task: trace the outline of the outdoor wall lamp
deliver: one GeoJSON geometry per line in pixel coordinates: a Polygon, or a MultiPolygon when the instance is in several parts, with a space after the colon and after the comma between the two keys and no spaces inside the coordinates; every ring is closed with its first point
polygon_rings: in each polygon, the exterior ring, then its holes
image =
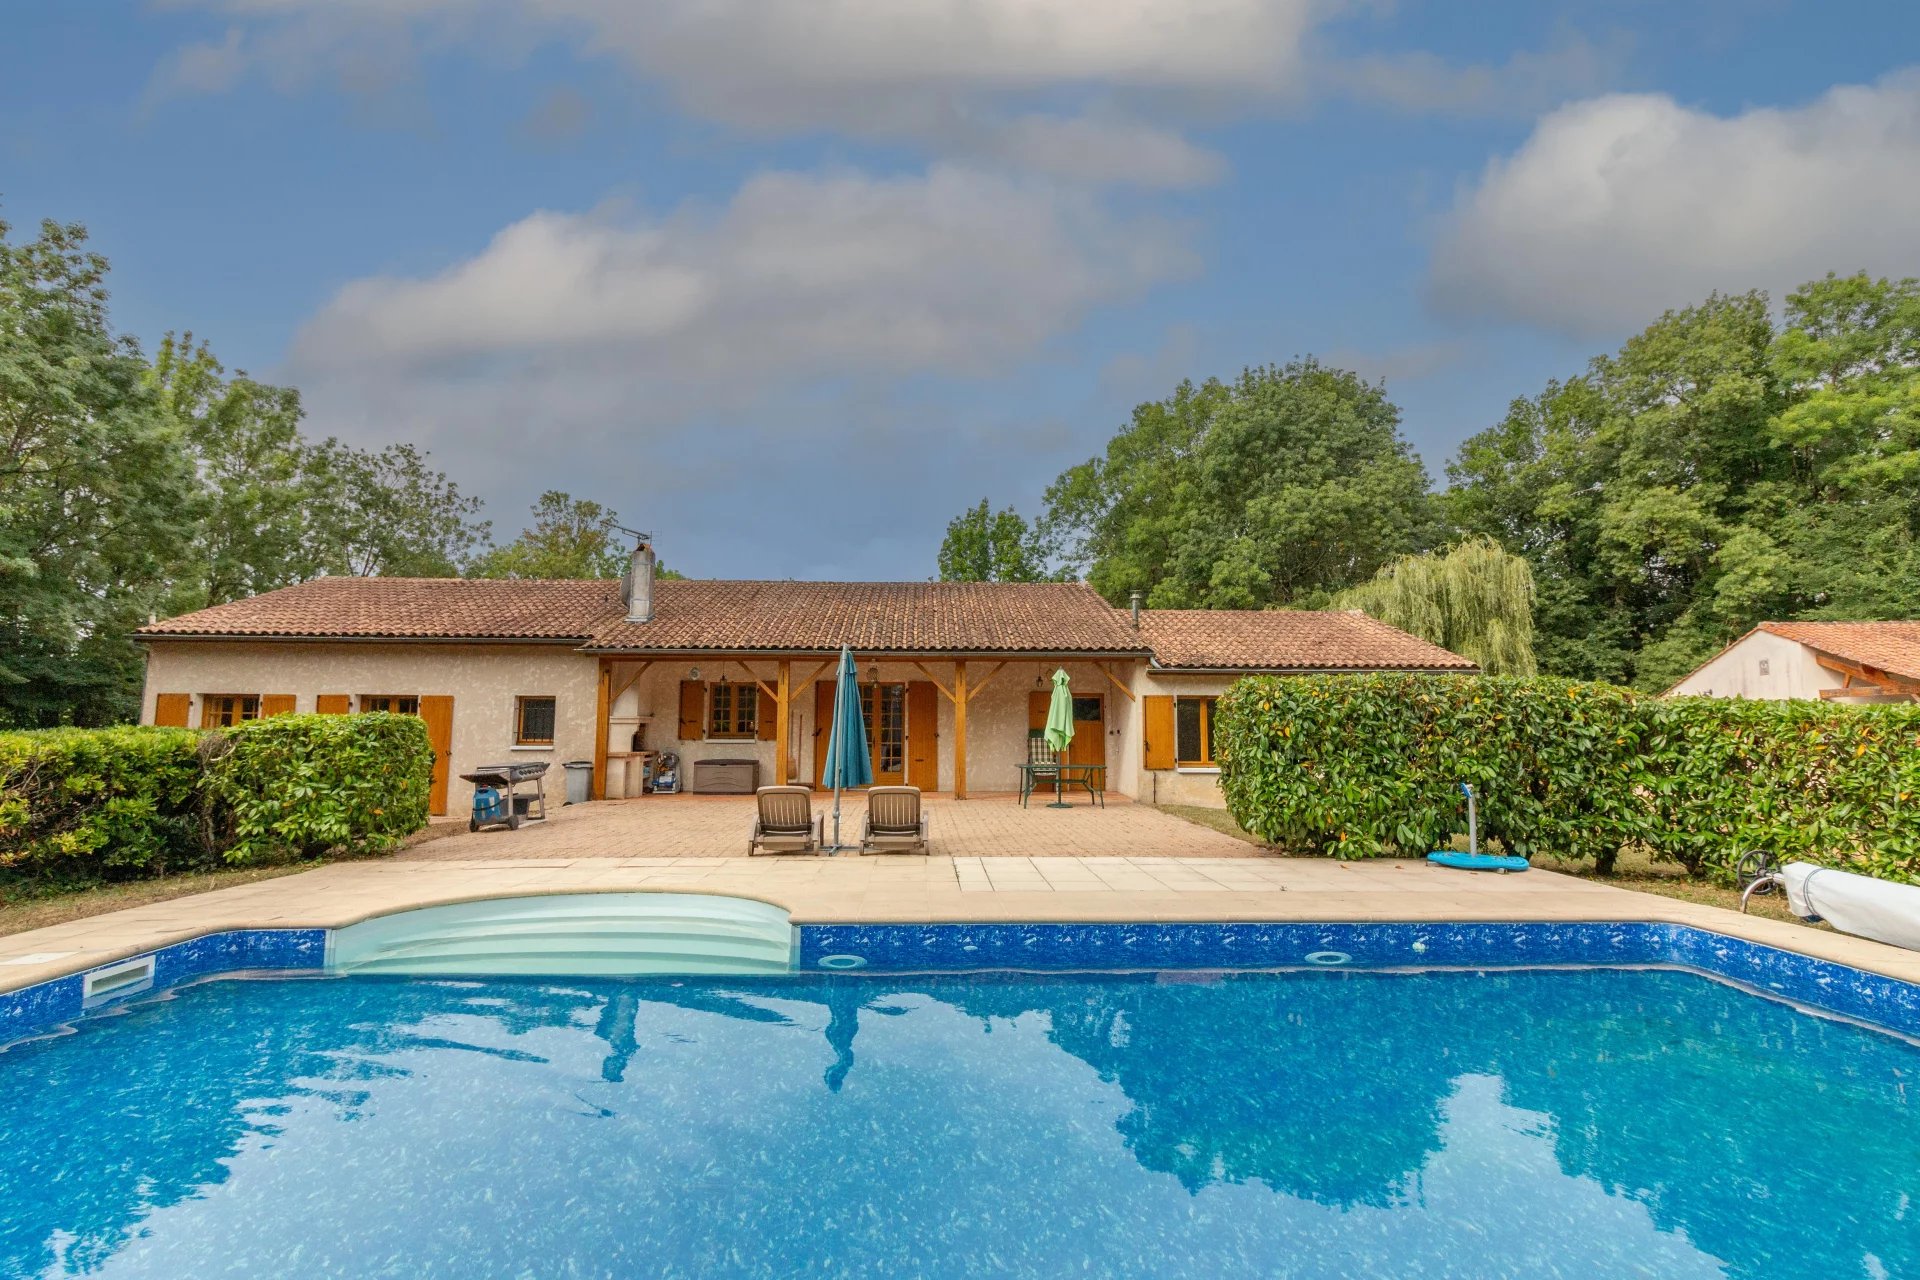
{"type": "Polygon", "coordinates": [[[688,680],[696,681],[700,679],[700,669],[696,666],[689,667],[688,676],[688,680]]]}

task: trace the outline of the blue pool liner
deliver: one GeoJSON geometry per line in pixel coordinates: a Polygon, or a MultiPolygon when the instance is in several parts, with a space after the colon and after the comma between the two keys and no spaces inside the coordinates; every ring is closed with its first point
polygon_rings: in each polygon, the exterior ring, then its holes
{"type": "MultiPolygon", "coordinates": [[[[806,971],[902,972],[988,970],[1143,970],[1503,968],[1554,966],[1675,966],[1725,978],[1806,1006],[1920,1038],[1920,986],[1836,963],[1688,926],[1651,922],[1500,923],[982,923],[798,925],[797,970],[806,971]]],[[[326,964],[326,929],[270,929],[220,932],[155,951],[154,981],[127,999],[203,977],[241,971],[317,972],[326,964]]],[[[44,1033],[82,1016],[82,973],[0,994],[0,1044],[44,1033]]]]}

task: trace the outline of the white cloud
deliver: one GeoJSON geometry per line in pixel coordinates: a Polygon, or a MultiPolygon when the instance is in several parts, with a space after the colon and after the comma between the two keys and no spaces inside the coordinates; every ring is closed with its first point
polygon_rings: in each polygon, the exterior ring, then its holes
{"type": "Polygon", "coordinates": [[[232,57],[242,56],[282,89],[300,88],[327,74],[351,91],[389,92],[409,61],[426,52],[464,48],[501,60],[522,57],[543,42],[563,42],[585,56],[609,58],[695,115],[749,133],[786,136],[821,132],[918,146],[925,154],[1087,181],[1177,188],[1215,180],[1224,163],[1176,130],[1199,123],[1289,107],[1322,95],[1344,95],[1413,111],[1512,112],[1593,91],[1619,61],[1573,35],[1542,54],[1522,52],[1500,66],[1456,66],[1428,53],[1349,54],[1336,39],[1340,20],[1372,6],[1348,0],[169,0],[224,13],[251,33],[244,47],[229,52],[218,84],[162,68],[154,92],[216,91],[237,76],[232,57]]]}
{"type": "Polygon", "coordinates": [[[1491,162],[1477,184],[1463,193],[1440,235],[1431,272],[1430,297],[1442,310],[1528,322],[1584,336],[1607,336],[1642,326],[1666,308],[1697,302],[1710,292],[1765,287],[1776,294],[1829,271],[1920,274],[1920,242],[1913,230],[1913,211],[1920,206],[1920,73],[1909,70],[1868,86],[1841,86],[1801,108],[1757,108],[1726,117],[1684,107],[1664,95],[1613,95],[1571,105],[1545,116],[1517,153],[1491,162]]]}
{"type": "Polygon", "coordinates": [[[722,210],[687,208],[659,221],[541,211],[504,228],[480,254],[430,278],[370,278],[346,285],[296,337],[294,363],[319,370],[420,370],[506,360],[615,365],[623,375],[679,384],[713,381],[725,384],[879,371],[893,378],[929,371],[976,372],[1031,355],[1098,305],[1129,298],[1196,265],[1179,232],[1157,220],[1119,220],[1085,194],[1041,181],[1022,182],[949,165],[892,179],[767,173],[750,180],[722,210]]]}

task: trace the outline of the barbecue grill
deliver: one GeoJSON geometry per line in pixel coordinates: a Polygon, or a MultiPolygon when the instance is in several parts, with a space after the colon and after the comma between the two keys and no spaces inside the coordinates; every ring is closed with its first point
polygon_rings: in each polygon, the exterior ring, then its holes
{"type": "Polygon", "coordinates": [[[545,761],[481,765],[460,777],[474,786],[474,804],[469,826],[470,831],[499,826],[515,829],[524,821],[535,822],[546,820],[542,779],[550,766],[545,761]],[[518,790],[522,783],[532,783],[531,791],[523,794],[518,790]]]}

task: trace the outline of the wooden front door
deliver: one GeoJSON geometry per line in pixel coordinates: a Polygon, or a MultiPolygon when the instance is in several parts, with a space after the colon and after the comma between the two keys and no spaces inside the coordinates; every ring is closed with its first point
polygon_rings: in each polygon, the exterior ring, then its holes
{"type": "Polygon", "coordinates": [[[908,764],[907,783],[928,792],[938,789],[938,703],[934,684],[925,680],[910,682],[907,687],[906,723],[908,764]]]}
{"type": "Polygon", "coordinates": [[[419,697],[417,714],[425,723],[434,757],[432,767],[429,807],[432,815],[445,815],[448,811],[448,800],[453,712],[453,697],[444,695],[424,695],[419,697]]]}
{"type": "MultiPolygon", "coordinates": [[[[858,685],[867,738],[874,785],[900,785],[907,777],[909,699],[907,685],[902,682],[858,685]]],[[[816,727],[814,732],[815,786],[825,786],[824,771],[833,718],[835,682],[821,681],[816,686],[816,727]]]]}
{"type": "MultiPolygon", "coordinates": [[[[1104,695],[1075,695],[1073,699],[1075,733],[1064,758],[1064,763],[1073,764],[1105,765],[1104,695]]],[[[1044,730],[1051,702],[1051,690],[1031,691],[1029,698],[1029,731],[1044,730]]]]}

